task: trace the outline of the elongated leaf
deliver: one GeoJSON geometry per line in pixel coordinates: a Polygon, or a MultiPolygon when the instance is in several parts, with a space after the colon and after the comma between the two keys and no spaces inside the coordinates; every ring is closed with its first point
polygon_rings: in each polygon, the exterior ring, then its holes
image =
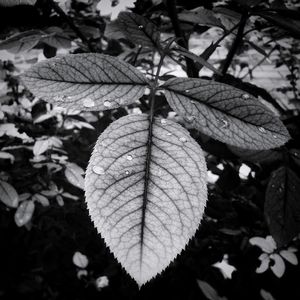
{"type": "Polygon", "coordinates": [[[128,12],[121,12],[118,17],[118,18],[114,24],[113,31],[115,32],[115,36],[121,37],[120,31],[122,32],[126,38],[132,42],[132,43],[141,45],[145,47],[155,48],[159,48],[160,34],[156,26],[149,20],[141,16],[134,13],[128,12]],[[119,32],[117,36],[116,34],[117,32],[119,32]]]}
{"type": "Polygon", "coordinates": [[[271,293],[270,293],[267,291],[263,289],[261,289],[260,292],[261,297],[265,300],[275,300],[271,293]]]}
{"type": "Polygon", "coordinates": [[[50,205],[50,203],[48,199],[48,198],[41,194],[34,194],[32,198],[33,201],[35,201],[39,202],[42,206],[46,207],[50,205]]]}
{"type": "Polygon", "coordinates": [[[36,46],[43,35],[44,34],[42,31],[38,30],[28,30],[30,31],[20,32],[22,33],[17,33],[11,36],[4,40],[0,41],[0,50],[5,50],[9,51],[13,53],[18,53],[29,50],[36,46]]]}
{"type": "Polygon", "coordinates": [[[169,80],[162,86],[165,90],[166,97],[172,109],[185,118],[193,127],[214,138],[228,144],[243,148],[255,150],[261,150],[273,148],[283,145],[289,139],[289,135],[285,127],[277,117],[255,98],[238,89],[228,85],[208,80],[181,78],[175,78],[169,80]]]}
{"type": "Polygon", "coordinates": [[[224,300],[227,298],[223,297],[220,297],[217,292],[211,285],[206,282],[201,280],[197,280],[198,285],[207,299],[212,300],[224,300]]]}
{"type": "Polygon", "coordinates": [[[65,170],[65,175],[68,181],[73,185],[81,189],[84,189],[84,179],[82,175],[84,172],[82,168],[81,168],[77,165],[73,163],[68,163],[65,170]]]}
{"type": "Polygon", "coordinates": [[[300,189],[300,180],[294,172],[288,168],[282,167],[274,171],[268,185],[266,193],[265,207],[264,208],[267,221],[271,233],[279,247],[280,247],[291,241],[300,231],[300,203],[299,199],[300,189]]]}
{"type": "Polygon", "coordinates": [[[85,184],[86,198],[90,215],[96,227],[115,256],[129,274],[141,285],[149,280],[168,266],[171,261],[178,255],[196,231],[202,216],[207,197],[206,192],[206,166],[202,151],[197,143],[192,139],[187,131],[179,125],[169,120],[155,119],[152,128],[146,114],[126,116],[112,123],[102,134],[98,140],[95,147],[87,169],[85,184]]]}
{"type": "Polygon", "coordinates": [[[44,139],[46,140],[40,140],[36,141],[33,147],[33,152],[35,156],[41,155],[42,154],[48,150],[51,145],[50,146],[49,139],[44,139]]]}
{"type": "Polygon", "coordinates": [[[0,6],[4,6],[9,7],[20,5],[33,5],[35,4],[37,0],[0,0],[0,6]]]}
{"type": "MultiPolygon", "coordinates": [[[[284,29],[291,35],[298,39],[300,38],[300,22],[298,18],[298,20],[294,20],[285,16],[281,16],[276,13],[268,11],[263,11],[261,12],[257,12],[256,14],[264,18],[270,22],[284,29]]],[[[299,14],[298,17],[299,19],[299,14]]]]}
{"type": "Polygon", "coordinates": [[[121,105],[127,105],[137,100],[143,95],[147,82],[146,78],[137,70],[129,64],[114,57],[100,54],[91,53],[89,54],[80,54],[70,55],[63,57],[50,59],[37,64],[28,71],[23,74],[22,79],[24,83],[31,92],[47,101],[69,108],[89,111],[96,110],[105,110],[119,107],[121,105]]]}
{"type": "Polygon", "coordinates": [[[243,160],[251,162],[266,163],[271,163],[275,161],[277,161],[283,158],[283,156],[281,152],[272,150],[264,150],[260,151],[254,150],[249,150],[238,148],[234,146],[228,146],[231,151],[236,155],[242,158],[243,160]]]}
{"type": "Polygon", "coordinates": [[[191,23],[198,24],[206,26],[215,26],[219,27],[224,28],[224,27],[220,20],[216,17],[214,12],[210,10],[206,9],[202,7],[200,7],[195,9],[188,11],[190,10],[186,10],[181,13],[178,14],[178,16],[179,20],[191,23]]]}
{"type": "Polygon", "coordinates": [[[195,63],[200,65],[200,67],[204,66],[206,67],[215,73],[221,75],[221,73],[204,59],[200,56],[198,56],[184,48],[176,44],[175,51],[184,56],[188,58],[189,58],[195,62],[195,63]]]}
{"type": "Polygon", "coordinates": [[[18,194],[14,187],[12,186],[8,183],[0,180],[0,200],[6,205],[13,208],[18,206],[19,198],[18,194]]]}
{"type": "Polygon", "coordinates": [[[28,223],[31,219],[33,215],[35,209],[35,205],[33,201],[24,201],[19,205],[18,209],[17,209],[14,217],[16,225],[20,227],[28,223]]]}

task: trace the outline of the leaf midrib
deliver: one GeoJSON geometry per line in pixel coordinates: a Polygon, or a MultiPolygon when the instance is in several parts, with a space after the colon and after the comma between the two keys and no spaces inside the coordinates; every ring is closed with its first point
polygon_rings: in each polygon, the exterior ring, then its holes
{"type": "Polygon", "coordinates": [[[24,75],[25,78],[28,78],[37,80],[52,81],[62,83],[80,84],[87,84],[96,85],[103,84],[128,85],[141,85],[141,86],[145,85],[145,86],[149,84],[147,82],[143,83],[133,82],[126,83],[128,82],[92,82],[94,81],[88,82],[82,82],[66,80],[62,80],[52,79],[37,77],[32,76],[24,75]]]}
{"type": "Polygon", "coordinates": [[[148,130],[148,137],[146,147],[146,157],[145,166],[144,187],[143,198],[142,209],[141,230],[141,244],[140,261],[140,266],[142,266],[143,248],[144,232],[145,226],[146,208],[147,210],[148,194],[149,182],[150,174],[150,169],[152,150],[153,127],[154,120],[153,115],[152,117],[149,113],[148,119],[149,123],[148,130]]]}

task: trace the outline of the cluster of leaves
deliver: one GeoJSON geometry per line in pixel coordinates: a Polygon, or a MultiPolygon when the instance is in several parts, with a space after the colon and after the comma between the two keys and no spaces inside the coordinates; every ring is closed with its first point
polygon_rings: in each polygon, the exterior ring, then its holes
{"type": "MultiPolygon", "coordinates": [[[[166,13],[162,3],[155,6],[158,17],[153,18],[160,27],[138,14],[122,12],[116,21],[107,23],[104,34],[100,39],[84,38],[72,52],[93,51],[112,54],[110,49],[120,49],[119,59],[99,53],[74,54],[44,61],[35,65],[22,76],[22,82],[37,98],[33,97],[15,78],[17,70],[7,62],[2,63],[2,74],[8,85],[8,91],[1,102],[3,123],[1,127],[2,143],[1,157],[7,170],[1,174],[1,200],[7,206],[15,209],[15,221],[17,225],[31,227],[36,203],[47,206],[54,200],[62,207],[64,200],[72,201],[82,199],[83,175],[93,143],[96,139],[94,127],[103,132],[97,142],[85,176],[85,191],[90,215],[106,243],[129,274],[141,285],[163,270],[181,251],[199,226],[206,200],[206,170],[204,156],[198,144],[208,152],[206,159],[209,170],[219,176],[218,182],[208,186],[210,199],[203,222],[203,231],[194,240],[201,240],[202,247],[208,247],[211,236],[214,246],[222,243],[224,252],[228,250],[231,238],[246,251],[245,239],[257,234],[266,235],[268,231],[261,213],[263,204],[266,221],[279,249],[291,242],[299,232],[299,203],[298,199],[299,179],[297,175],[299,150],[295,141],[299,133],[293,118],[298,118],[298,111],[287,111],[264,90],[227,75],[228,56],[221,65],[208,63],[208,59],[228,34],[236,35],[236,43],[247,26],[251,27],[249,15],[258,15],[279,25],[280,13],[274,17],[275,7],[265,7],[267,16],[262,13],[260,0],[251,2],[237,1],[238,12],[218,6],[211,10],[203,7],[178,13],[178,18],[188,34],[194,31],[196,26],[221,28],[223,35],[199,56],[187,50],[184,36],[164,38],[167,23],[162,16],[166,13]],[[195,69],[197,78],[203,67],[213,72],[216,80],[181,78],[160,74],[165,57],[177,62],[189,75],[195,69]],[[290,137],[282,122],[259,100],[258,95],[278,109],[294,139],[286,144],[290,137]],[[241,180],[237,174],[242,162],[255,170],[255,176],[251,173],[241,180]],[[39,98],[64,108],[53,107],[41,102],[39,98]],[[250,215],[242,222],[238,213],[250,215]],[[123,115],[127,115],[112,123],[107,129],[108,123],[123,115]],[[190,133],[174,121],[174,119],[189,129],[190,133]],[[73,150],[74,144],[79,145],[82,151],[73,150]],[[154,53],[160,56],[157,68],[156,62],[154,53]],[[171,110],[177,112],[177,118],[171,117],[171,110]],[[258,225],[251,222],[254,217],[259,219],[258,225]],[[186,64],[182,64],[182,58],[186,59],[186,64]],[[22,174],[15,173],[22,168],[22,174]]],[[[59,28],[51,26],[42,30],[33,29],[9,37],[0,44],[1,49],[17,53],[43,47],[45,57],[54,56],[59,48],[71,48],[72,32],[69,36],[59,28]],[[45,51],[49,47],[55,48],[49,55],[45,51]]],[[[206,282],[198,281],[199,287],[208,299],[223,299],[206,282]]],[[[244,41],[267,58],[265,50],[249,41],[245,35],[244,41]]],[[[297,37],[297,25],[282,26],[297,37]]],[[[77,253],[74,264],[82,269],[82,255],[77,253]]],[[[282,264],[275,267],[274,275],[281,274],[282,264]]],[[[292,87],[295,91],[295,69],[293,65],[292,87]]],[[[273,297],[262,289],[261,297],[273,297]]],[[[298,96],[294,93],[294,103],[298,96]]]]}

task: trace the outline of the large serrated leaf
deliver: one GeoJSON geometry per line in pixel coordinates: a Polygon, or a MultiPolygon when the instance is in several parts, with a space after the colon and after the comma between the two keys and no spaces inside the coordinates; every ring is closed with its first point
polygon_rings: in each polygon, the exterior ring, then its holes
{"type": "Polygon", "coordinates": [[[239,147],[254,150],[260,150],[269,149],[281,146],[289,139],[289,135],[282,122],[257,99],[243,91],[222,83],[215,82],[210,80],[181,78],[174,78],[169,80],[161,87],[165,89],[166,97],[172,109],[185,118],[193,127],[214,138],[228,144],[239,147]]]}
{"type": "Polygon", "coordinates": [[[35,95],[45,100],[68,108],[91,111],[96,110],[104,110],[116,108],[122,105],[127,105],[132,103],[139,99],[143,94],[148,80],[137,70],[129,64],[114,57],[100,54],[90,53],[88,54],[76,54],[63,57],[50,59],[37,64],[22,75],[22,79],[27,88],[35,95]]]}
{"type": "Polygon", "coordinates": [[[112,123],[100,136],[96,144],[87,169],[85,183],[86,199],[90,215],[96,227],[115,256],[130,275],[141,285],[146,282],[166,268],[173,259],[180,253],[197,229],[201,219],[207,198],[206,185],[206,168],[204,156],[200,147],[180,125],[168,120],[155,119],[151,127],[147,114],[126,116],[112,123]]]}
{"type": "Polygon", "coordinates": [[[109,36],[108,34],[114,32],[113,36],[120,38],[124,37],[132,42],[132,43],[141,45],[145,47],[155,48],[159,48],[160,34],[156,26],[150,21],[142,16],[129,12],[121,12],[118,17],[118,18],[114,23],[113,27],[108,26],[110,30],[106,31],[108,38],[109,36]]]}
{"type": "Polygon", "coordinates": [[[271,233],[279,247],[280,247],[291,241],[300,231],[300,203],[299,199],[300,189],[300,180],[296,174],[290,169],[285,167],[281,167],[273,172],[267,188],[266,195],[265,206],[264,208],[267,221],[271,233]]]}

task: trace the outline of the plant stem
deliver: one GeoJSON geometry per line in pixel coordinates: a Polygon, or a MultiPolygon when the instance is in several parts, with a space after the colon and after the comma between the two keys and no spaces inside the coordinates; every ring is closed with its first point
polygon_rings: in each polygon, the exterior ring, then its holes
{"type": "Polygon", "coordinates": [[[243,13],[241,19],[236,37],[228,53],[223,65],[222,71],[223,76],[227,73],[228,69],[230,66],[238,48],[243,39],[243,34],[246,23],[248,19],[248,13],[246,12],[247,13],[243,13]]]}
{"type": "MultiPolygon", "coordinates": [[[[176,0],[166,0],[166,4],[169,16],[171,20],[174,30],[176,38],[181,38],[178,40],[178,44],[186,49],[188,49],[188,43],[182,31],[180,26],[176,9],[176,0]]],[[[187,69],[187,73],[189,77],[198,77],[198,70],[197,68],[191,59],[185,57],[187,69]]]]}
{"type": "Polygon", "coordinates": [[[53,0],[50,0],[48,1],[51,7],[62,19],[66,21],[66,22],[70,27],[82,41],[85,45],[86,44],[91,52],[95,52],[93,47],[89,41],[76,25],[74,23],[72,19],[68,16],[65,13],[57,3],[53,0]]]}

